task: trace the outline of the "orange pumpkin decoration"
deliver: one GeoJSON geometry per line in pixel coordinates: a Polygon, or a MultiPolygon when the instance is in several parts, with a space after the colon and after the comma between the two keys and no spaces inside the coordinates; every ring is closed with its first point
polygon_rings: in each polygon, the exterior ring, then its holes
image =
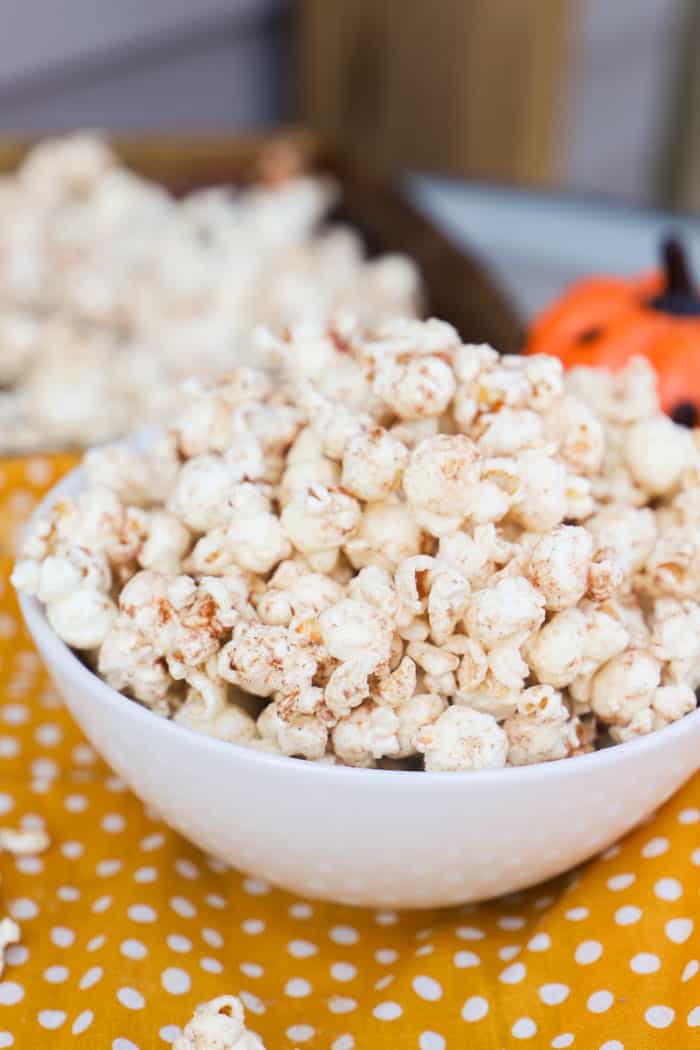
{"type": "Polygon", "coordinates": [[[525,352],[550,354],[559,357],[567,368],[582,366],[620,370],[635,355],[645,356],[656,370],[662,407],[678,422],[693,427],[700,419],[700,299],[692,281],[684,251],[678,241],[670,239],[663,246],[663,269],[661,273],[632,280],[598,277],[580,281],[536,319],[531,328],[525,352]]]}

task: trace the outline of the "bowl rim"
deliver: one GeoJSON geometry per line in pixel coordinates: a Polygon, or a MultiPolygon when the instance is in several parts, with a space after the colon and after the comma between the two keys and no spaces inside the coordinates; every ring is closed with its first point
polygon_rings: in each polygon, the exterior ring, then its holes
{"type": "MultiPolygon", "coordinates": [[[[48,622],[42,605],[37,599],[16,590],[19,606],[26,624],[42,656],[46,653],[48,671],[55,664],[64,674],[88,691],[117,714],[123,715],[138,725],[160,726],[164,732],[173,734],[206,752],[242,758],[278,769],[303,771],[317,777],[350,777],[356,782],[361,778],[398,777],[398,782],[416,781],[437,786],[457,782],[463,784],[465,777],[483,785],[494,782],[515,784],[575,775],[585,770],[591,772],[615,762],[618,756],[642,755],[667,744],[691,731],[700,720],[700,707],[667,726],[630,741],[569,758],[494,769],[451,771],[397,770],[378,769],[326,764],[260,750],[236,743],[218,739],[182,726],[172,720],[156,715],[144,705],[113,688],[86,666],[66,643],[60,639],[48,622]]],[[[52,486],[30,516],[20,541],[35,521],[39,520],[58,499],[79,488],[85,470],[80,463],[52,486]]]]}

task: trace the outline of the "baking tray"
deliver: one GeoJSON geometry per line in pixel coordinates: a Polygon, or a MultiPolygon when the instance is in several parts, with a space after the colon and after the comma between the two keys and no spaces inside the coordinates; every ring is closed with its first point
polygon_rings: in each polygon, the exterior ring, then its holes
{"type": "MultiPolygon", "coordinates": [[[[437,316],[452,323],[465,341],[490,343],[503,352],[515,352],[522,344],[523,326],[513,303],[478,258],[453,245],[432,223],[412,207],[389,183],[366,175],[308,130],[293,128],[271,133],[252,135],[110,137],[113,147],[128,166],[178,195],[207,186],[273,181],[295,170],[330,174],[339,182],[342,193],[340,203],[326,221],[345,221],[358,231],[370,256],[386,252],[404,252],[418,264],[423,277],[425,293],[424,314],[437,316]]],[[[29,147],[29,142],[4,140],[0,142],[0,174],[14,170],[29,147]]]]}

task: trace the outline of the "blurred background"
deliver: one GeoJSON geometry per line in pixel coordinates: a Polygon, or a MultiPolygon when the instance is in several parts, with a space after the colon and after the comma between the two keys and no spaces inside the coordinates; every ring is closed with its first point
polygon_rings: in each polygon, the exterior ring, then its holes
{"type": "MultiPolygon", "coordinates": [[[[88,127],[117,132],[221,133],[271,127],[292,122],[309,126],[367,170],[400,177],[409,196],[459,244],[476,251],[497,274],[524,316],[530,316],[578,276],[602,270],[632,274],[653,265],[669,209],[692,214],[700,205],[700,5],[694,0],[369,0],[123,0],[117,5],[95,0],[26,0],[20,5],[0,0],[10,32],[0,39],[0,135],[32,135],[88,127]],[[626,211],[601,207],[605,200],[626,203],[626,211]],[[438,173],[440,180],[419,178],[416,172],[438,173]]],[[[683,231],[690,253],[700,263],[700,224],[686,218],[683,231]]]]}
{"type": "Polygon", "coordinates": [[[401,0],[243,0],[122,0],[118,5],[91,0],[26,0],[20,5],[1,0],[7,27],[0,44],[0,132],[41,132],[87,126],[126,130],[192,130],[247,129],[294,119],[309,123],[356,155],[365,164],[384,169],[425,168],[502,182],[558,186],[613,195],[631,201],[694,208],[700,204],[700,144],[699,5],[692,0],[442,0],[438,4],[401,0]]]}

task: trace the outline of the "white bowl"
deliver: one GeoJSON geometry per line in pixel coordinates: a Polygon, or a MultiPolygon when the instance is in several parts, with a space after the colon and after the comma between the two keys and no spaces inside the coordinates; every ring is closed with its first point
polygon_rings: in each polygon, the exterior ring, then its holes
{"type": "MultiPolygon", "coordinates": [[[[372,907],[433,907],[492,897],[537,883],[581,863],[619,838],[663,803],[700,767],[700,710],[662,730],[632,742],[576,758],[534,766],[473,773],[394,772],[319,765],[252,750],[204,737],[158,717],[112,689],[87,669],[53,631],[35,599],[19,597],[25,621],[68,708],[96,749],[142,800],[159,812],[168,824],[203,849],[243,870],[299,894],[372,907]]],[[[40,515],[58,498],[74,495],[84,482],[78,468],[52,490],[36,513],[40,515]]]]}

